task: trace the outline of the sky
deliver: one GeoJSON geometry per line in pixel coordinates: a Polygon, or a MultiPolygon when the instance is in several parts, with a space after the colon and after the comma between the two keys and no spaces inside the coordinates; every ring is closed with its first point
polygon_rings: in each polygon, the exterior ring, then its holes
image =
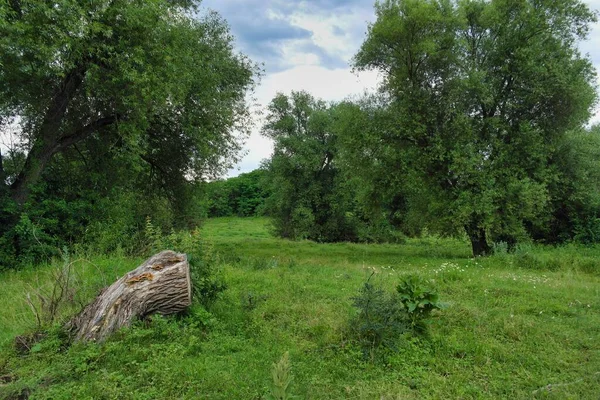
{"type": "MultiPolygon", "coordinates": [[[[265,107],[278,92],[288,93],[294,90],[306,90],[314,96],[329,101],[337,101],[375,89],[379,80],[378,73],[367,72],[357,75],[352,73],[349,62],[364,40],[368,24],[375,21],[373,5],[375,0],[203,0],[203,8],[218,11],[227,21],[236,40],[237,49],[264,66],[265,74],[256,90],[257,110],[265,107]]],[[[256,111],[254,130],[245,147],[246,155],[228,174],[233,176],[256,169],[262,160],[270,157],[273,147],[271,141],[260,136],[261,117],[256,111]]],[[[589,55],[596,68],[600,71],[600,23],[593,25],[589,40],[580,45],[581,52],[589,55]]],[[[600,0],[584,0],[591,9],[600,12],[600,0]]],[[[600,122],[600,109],[597,109],[593,122],[600,122]]]]}

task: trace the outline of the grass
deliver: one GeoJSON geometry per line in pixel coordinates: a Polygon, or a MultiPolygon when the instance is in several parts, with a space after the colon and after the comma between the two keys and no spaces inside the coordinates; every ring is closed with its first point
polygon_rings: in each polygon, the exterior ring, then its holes
{"type": "MultiPolygon", "coordinates": [[[[202,233],[213,244],[221,259],[222,276],[229,287],[208,312],[196,306],[186,318],[159,318],[123,331],[101,346],[96,344],[65,346],[59,333],[52,333],[28,355],[17,355],[10,344],[13,337],[35,327],[23,294],[49,277],[52,265],[0,274],[0,346],[0,377],[11,375],[11,383],[0,383],[0,398],[26,393],[32,398],[155,399],[168,398],[265,399],[273,385],[271,368],[289,351],[292,381],[288,391],[304,399],[408,399],[521,398],[586,399],[597,398],[600,391],[600,249],[571,246],[549,248],[538,246],[520,247],[515,254],[501,254],[481,259],[471,259],[466,241],[434,238],[412,239],[401,245],[319,244],[307,241],[290,242],[271,237],[266,218],[222,218],[207,221],[202,233]],[[434,315],[427,337],[405,337],[395,351],[381,351],[377,359],[368,358],[347,336],[347,324],[354,312],[351,299],[373,271],[376,283],[391,290],[404,273],[414,273],[432,281],[447,307],[434,315]]],[[[91,298],[99,286],[140,263],[122,256],[87,257],[91,262],[76,263],[80,279],[87,289],[80,296],[91,298]]]]}

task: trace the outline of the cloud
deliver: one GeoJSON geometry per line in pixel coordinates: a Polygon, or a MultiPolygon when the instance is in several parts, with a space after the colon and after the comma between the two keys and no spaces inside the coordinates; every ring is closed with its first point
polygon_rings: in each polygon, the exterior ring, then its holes
{"type": "Polygon", "coordinates": [[[273,0],[206,0],[202,3],[205,8],[217,10],[229,23],[240,50],[256,61],[264,63],[267,71],[276,73],[294,67],[299,63],[311,65],[316,64],[332,69],[348,66],[348,62],[360,43],[360,39],[366,27],[366,21],[374,18],[372,0],[313,0],[295,1],[273,0]]]}

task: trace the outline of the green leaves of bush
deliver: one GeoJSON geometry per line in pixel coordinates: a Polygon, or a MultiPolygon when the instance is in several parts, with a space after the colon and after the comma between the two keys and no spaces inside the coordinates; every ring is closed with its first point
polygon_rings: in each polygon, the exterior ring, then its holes
{"type": "Polygon", "coordinates": [[[438,292],[427,282],[417,275],[409,275],[402,278],[396,288],[396,292],[388,292],[370,282],[372,275],[360,289],[357,296],[352,298],[354,307],[358,310],[358,314],[350,322],[350,335],[362,347],[364,352],[372,357],[376,349],[381,347],[394,350],[399,339],[406,334],[425,334],[427,330],[427,323],[431,316],[432,311],[441,309],[438,292]]]}
{"type": "Polygon", "coordinates": [[[432,311],[438,309],[442,308],[439,302],[439,296],[436,290],[432,287],[422,278],[416,275],[408,275],[402,279],[396,289],[400,300],[411,321],[412,326],[415,327],[428,319],[432,311]]]}

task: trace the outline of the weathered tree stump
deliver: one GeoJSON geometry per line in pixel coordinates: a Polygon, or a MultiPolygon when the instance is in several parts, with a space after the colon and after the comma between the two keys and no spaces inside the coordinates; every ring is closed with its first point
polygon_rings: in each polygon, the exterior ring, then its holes
{"type": "Polygon", "coordinates": [[[102,341],[121,327],[128,326],[136,319],[145,317],[152,314],[168,315],[182,311],[191,305],[192,295],[189,266],[186,255],[168,251],[163,251],[147,260],[141,265],[118,280],[99,294],[97,298],[67,324],[68,329],[73,332],[76,341],[102,341]]]}

